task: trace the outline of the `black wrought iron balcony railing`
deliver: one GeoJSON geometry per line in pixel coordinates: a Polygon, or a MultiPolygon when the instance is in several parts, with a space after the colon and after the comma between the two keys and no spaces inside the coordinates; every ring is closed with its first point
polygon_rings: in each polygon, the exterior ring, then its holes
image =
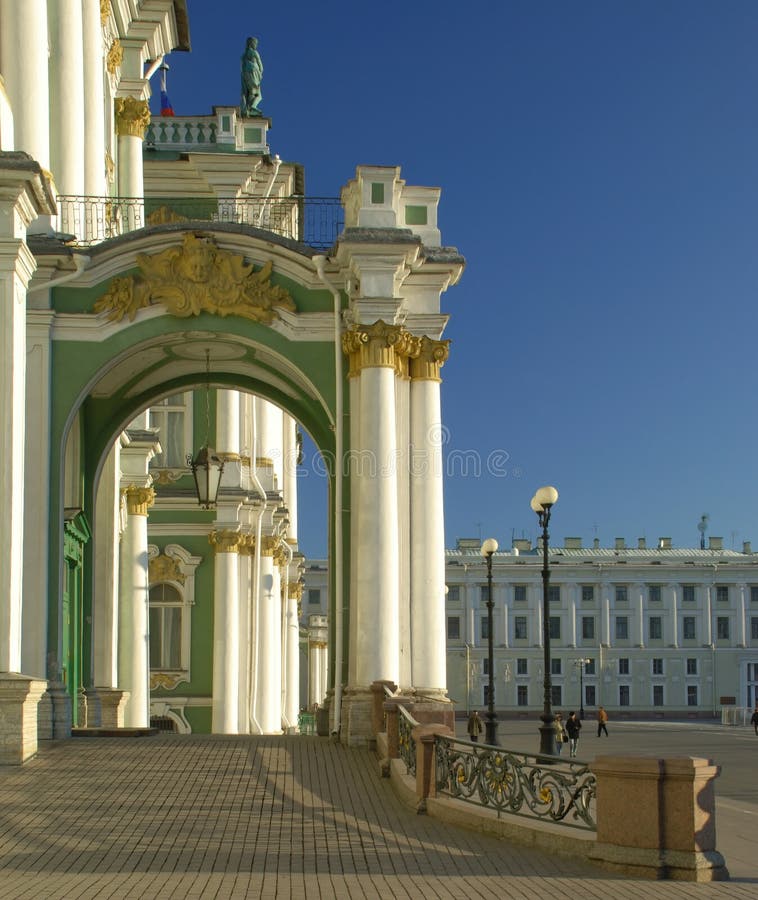
{"type": "Polygon", "coordinates": [[[145,198],[80,196],[59,196],[57,200],[59,213],[58,231],[74,235],[74,244],[86,247],[146,226],[178,222],[203,222],[245,224],[321,249],[331,248],[344,225],[344,211],[338,198],[295,196],[280,198],[149,197],[145,198]]]}

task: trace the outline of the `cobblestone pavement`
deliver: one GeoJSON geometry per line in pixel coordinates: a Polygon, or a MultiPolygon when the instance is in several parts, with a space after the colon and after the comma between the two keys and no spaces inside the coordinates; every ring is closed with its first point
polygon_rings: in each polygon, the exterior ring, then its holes
{"type": "Polygon", "coordinates": [[[548,856],[414,814],[399,803],[386,780],[379,779],[374,755],[313,737],[258,738],[162,735],[148,738],[83,738],[43,744],[37,757],[22,767],[0,767],[0,898],[290,898],[544,898],[569,897],[596,898],[757,898],[758,879],[706,885],[631,880],[612,876],[579,861],[548,856]]]}

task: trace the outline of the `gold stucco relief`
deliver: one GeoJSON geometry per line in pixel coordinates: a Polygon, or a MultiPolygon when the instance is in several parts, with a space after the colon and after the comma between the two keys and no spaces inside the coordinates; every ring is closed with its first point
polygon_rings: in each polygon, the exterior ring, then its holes
{"type": "Polygon", "coordinates": [[[186,233],[181,247],[172,247],[155,255],[139,254],[136,259],[141,274],[113,279],[108,290],[94,305],[95,313],[108,312],[107,321],[121,321],[125,316],[133,322],[137,311],[156,303],[162,303],[171,315],[183,318],[198,315],[203,311],[222,316],[235,315],[270,325],[281,310],[295,311],[296,307],[290,295],[284,288],[270,283],[272,265],[271,260],[256,272],[253,265],[245,263],[243,257],[218,248],[212,239],[186,233]]]}

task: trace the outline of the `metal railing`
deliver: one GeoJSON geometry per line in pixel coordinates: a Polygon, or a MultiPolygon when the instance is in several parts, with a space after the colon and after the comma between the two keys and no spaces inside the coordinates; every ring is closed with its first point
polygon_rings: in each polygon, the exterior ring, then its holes
{"type": "Polygon", "coordinates": [[[563,761],[559,757],[551,758],[551,765],[539,765],[542,757],[438,736],[434,737],[437,793],[495,810],[499,818],[504,813],[527,816],[593,831],[597,830],[595,806],[596,792],[596,777],[585,763],[563,761]]]}
{"type": "Polygon", "coordinates": [[[416,762],[417,758],[416,743],[412,733],[414,728],[419,724],[403,706],[398,706],[398,736],[399,756],[405,764],[408,774],[415,777],[416,773],[416,762]]]}
{"type": "Polygon", "coordinates": [[[178,222],[202,222],[244,224],[321,249],[331,248],[344,225],[344,212],[338,198],[293,196],[285,198],[217,198],[213,197],[149,198],[74,196],[59,196],[57,200],[59,212],[58,231],[74,235],[75,245],[86,247],[146,226],[178,222]]]}

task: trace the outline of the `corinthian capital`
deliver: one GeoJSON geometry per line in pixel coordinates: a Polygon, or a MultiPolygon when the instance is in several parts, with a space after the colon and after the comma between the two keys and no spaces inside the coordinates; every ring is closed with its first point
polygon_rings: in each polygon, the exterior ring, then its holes
{"type": "Polygon", "coordinates": [[[230,529],[221,529],[210,532],[208,538],[211,545],[216,553],[238,553],[242,544],[244,543],[244,536],[238,531],[230,529]]]}
{"type": "Polygon", "coordinates": [[[133,136],[142,139],[150,120],[150,110],[147,102],[143,100],[138,100],[132,97],[118,97],[115,101],[115,113],[116,131],[119,136],[133,136]]]}
{"type": "Polygon", "coordinates": [[[125,497],[128,515],[134,515],[147,516],[149,507],[152,506],[155,500],[155,492],[152,487],[144,487],[130,486],[121,490],[124,497],[125,497]]]}
{"type": "Polygon", "coordinates": [[[407,365],[407,360],[415,351],[415,338],[401,326],[389,324],[379,319],[375,324],[364,326],[357,326],[343,335],[343,352],[349,357],[350,367],[350,376],[358,375],[364,368],[377,367],[390,367],[402,375],[407,365]]]}
{"type": "Polygon", "coordinates": [[[434,340],[424,336],[419,339],[419,346],[418,353],[412,356],[410,363],[410,375],[413,380],[429,380],[440,381],[440,369],[449,356],[450,340],[434,340]]]}

